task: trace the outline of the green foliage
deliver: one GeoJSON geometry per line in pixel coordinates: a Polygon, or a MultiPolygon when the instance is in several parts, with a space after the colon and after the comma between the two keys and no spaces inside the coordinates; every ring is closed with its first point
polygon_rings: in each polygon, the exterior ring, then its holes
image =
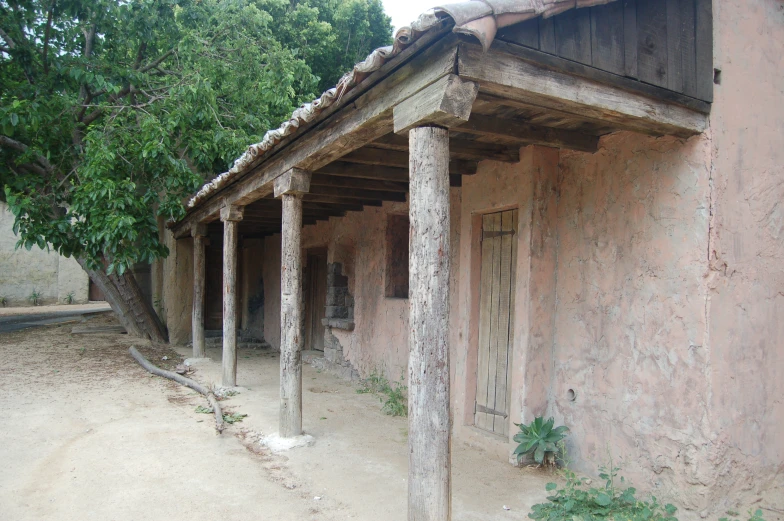
{"type": "Polygon", "coordinates": [[[408,402],[407,391],[407,387],[404,382],[404,376],[402,373],[399,381],[390,383],[385,376],[374,369],[367,379],[363,380],[360,388],[355,391],[359,394],[375,394],[380,395],[379,399],[382,403],[382,412],[388,415],[395,416],[407,416],[408,411],[407,406],[408,402]]]}
{"type": "Polygon", "coordinates": [[[179,220],[184,214],[182,200],[206,180],[227,169],[249,144],[258,141],[268,129],[278,126],[302,101],[310,101],[321,89],[313,70],[326,82],[327,72],[342,69],[376,45],[389,41],[389,31],[376,38],[375,31],[387,20],[378,0],[310,0],[304,3],[281,0],[74,0],[15,0],[0,3],[0,164],[0,193],[15,214],[14,232],[20,236],[18,247],[51,246],[62,255],[79,257],[90,268],[122,273],[138,262],[148,263],[169,253],[159,240],[158,218],[179,220]]]}
{"type": "Polygon", "coordinates": [[[543,417],[537,417],[529,424],[515,424],[521,429],[513,438],[515,442],[520,443],[514,452],[518,459],[524,454],[528,454],[533,452],[535,461],[541,465],[545,459],[546,454],[551,453],[555,453],[558,449],[558,444],[566,435],[569,429],[563,425],[553,429],[554,423],[553,417],[544,422],[543,417]]]}
{"type": "Polygon", "coordinates": [[[276,22],[273,31],[277,39],[303,59],[319,79],[317,89],[319,93],[335,85],[339,78],[357,63],[365,59],[374,49],[391,44],[392,40],[391,20],[384,12],[381,0],[257,0],[259,8],[270,13],[276,22]]]}
{"type": "Polygon", "coordinates": [[[242,421],[245,417],[249,416],[247,414],[233,413],[228,414],[224,412],[223,417],[224,422],[231,424],[242,421]]]}
{"type": "MultiPolygon", "coordinates": [[[[763,517],[763,513],[761,509],[758,509],[752,512],[750,508],[748,511],[748,521],[765,521],[763,517]]],[[[727,518],[728,517],[723,517],[718,520],[721,521],[740,521],[739,519],[727,518]]],[[[737,512],[727,511],[727,514],[731,516],[737,516],[738,514],[737,512]]]]}
{"type": "Polygon", "coordinates": [[[72,290],[64,298],[64,302],[69,305],[73,304],[75,300],[75,294],[72,290]]]}
{"type": "Polygon", "coordinates": [[[40,303],[42,298],[42,294],[36,290],[34,289],[28,297],[28,299],[32,304],[34,306],[38,306],[40,303]]]}
{"type": "Polygon", "coordinates": [[[645,500],[638,499],[635,495],[637,491],[632,487],[624,487],[624,478],[618,478],[619,467],[614,467],[611,459],[608,467],[600,467],[600,477],[605,482],[603,487],[588,487],[585,478],[579,478],[567,466],[561,471],[565,480],[565,486],[560,489],[556,483],[547,483],[546,490],[552,494],[547,497],[548,502],[534,505],[528,516],[535,520],[558,521],[595,521],[604,520],[627,521],[677,521],[674,515],[677,510],[672,504],[661,505],[655,497],[645,500]],[[618,480],[621,486],[617,488],[618,480]]]}
{"type": "Polygon", "coordinates": [[[210,414],[214,413],[212,408],[199,405],[195,408],[195,412],[198,413],[206,414],[210,414]]]}
{"type": "Polygon", "coordinates": [[[8,303],[7,297],[3,296],[0,296],[0,305],[2,305],[2,307],[6,307],[8,303]]]}

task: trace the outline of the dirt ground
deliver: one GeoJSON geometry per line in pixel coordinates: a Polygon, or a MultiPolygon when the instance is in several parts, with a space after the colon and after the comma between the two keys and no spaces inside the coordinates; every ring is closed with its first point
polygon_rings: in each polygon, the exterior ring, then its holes
{"type": "MultiPolygon", "coordinates": [[[[353,385],[306,366],[304,370],[304,430],[315,438],[314,445],[275,455],[257,443],[260,436],[276,432],[278,409],[278,356],[270,351],[240,350],[237,394],[221,403],[227,411],[248,414],[244,420],[216,436],[211,415],[195,413],[196,407],[207,403],[194,392],[144,372],[126,353],[132,344],[159,366],[171,368],[190,350],[155,347],[118,334],[70,335],[74,323],[0,335],[0,517],[5,521],[49,519],[152,520],[347,520],[399,521],[406,519],[407,419],[383,416],[377,396],[357,394],[353,385]]],[[[545,498],[544,484],[553,477],[545,471],[518,468],[490,459],[480,450],[456,443],[453,449],[453,519],[460,521],[526,520],[531,505],[545,498]]],[[[220,349],[207,349],[212,362],[200,363],[192,377],[207,384],[220,382],[220,349]]],[[[110,317],[90,317],[88,325],[107,323],[110,317]]]]}

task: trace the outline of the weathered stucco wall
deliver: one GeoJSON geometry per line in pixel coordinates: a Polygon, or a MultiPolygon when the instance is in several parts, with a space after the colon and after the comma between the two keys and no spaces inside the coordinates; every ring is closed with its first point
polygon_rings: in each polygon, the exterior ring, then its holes
{"type": "Polygon", "coordinates": [[[713,2],[716,21],[716,67],[722,69],[721,84],[715,87],[715,101],[711,119],[712,145],[712,214],[710,244],[710,266],[706,280],[709,290],[707,307],[710,356],[708,402],[714,439],[699,476],[720,508],[733,500],[725,491],[742,491],[750,502],[762,496],[764,505],[784,511],[784,437],[780,429],[784,423],[784,248],[784,65],[784,4],[776,0],[751,0],[744,2],[713,2]]]}
{"type": "Polygon", "coordinates": [[[164,233],[164,241],[170,252],[168,257],[163,262],[163,299],[161,303],[162,313],[165,317],[165,324],[168,330],[170,344],[184,344],[192,341],[192,329],[193,275],[193,240],[190,238],[175,240],[171,232],[167,229],[164,233]]]}
{"type": "Polygon", "coordinates": [[[73,293],[73,303],[84,303],[88,302],[89,278],[74,259],[62,257],[55,252],[34,247],[29,251],[23,248],[15,249],[18,238],[13,232],[14,217],[5,203],[0,202],[0,297],[6,297],[8,306],[30,306],[29,296],[35,291],[42,295],[41,304],[50,304],[65,303],[68,295],[73,293]]]}
{"type": "Polygon", "coordinates": [[[674,498],[682,488],[687,506],[696,507],[703,491],[686,486],[699,477],[694,458],[705,458],[711,434],[707,425],[708,351],[705,317],[709,198],[709,139],[701,136],[684,143],[672,138],[651,138],[629,133],[621,133],[602,139],[600,151],[595,154],[565,153],[561,155],[557,220],[557,301],[554,342],[554,378],[551,383],[550,412],[571,429],[569,452],[578,469],[595,473],[597,465],[606,461],[610,448],[615,458],[626,459],[625,472],[639,487],[660,489],[659,494],[674,498]]]}

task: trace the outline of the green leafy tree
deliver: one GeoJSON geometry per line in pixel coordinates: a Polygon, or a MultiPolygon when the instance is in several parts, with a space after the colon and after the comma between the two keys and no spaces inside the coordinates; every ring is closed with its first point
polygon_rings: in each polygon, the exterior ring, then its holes
{"type": "Polygon", "coordinates": [[[391,19],[385,14],[381,0],[258,0],[259,7],[271,13],[278,22],[273,29],[277,38],[304,59],[319,78],[318,88],[320,93],[335,85],[341,76],[377,48],[391,44],[392,40],[391,19]]]}
{"type": "Polygon", "coordinates": [[[169,253],[159,238],[157,218],[178,219],[184,215],[182,200],[208,178],[225,169],[249,143],[258,141],[266,130],[277,125],[300,103],[316,94],[317,81],[303,57],[275,37],[278,21],[257,2],[247,0],[0,0],[0,184],[5,198],[16,217],[14,228],[21,246],[49,248],[76,258],[103,292],[129,332],[163,342],[165,331],[129,269],[137,262],[150,262],[169,253]]]}

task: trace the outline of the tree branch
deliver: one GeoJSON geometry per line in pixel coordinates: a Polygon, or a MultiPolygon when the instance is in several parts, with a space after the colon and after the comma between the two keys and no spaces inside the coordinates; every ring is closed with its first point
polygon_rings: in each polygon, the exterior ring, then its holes
{"type": "MultiPolygon", "coordinates": [[[[29,149],[28,145],[3,135],[0,135],[0,147],[16,150],[23,153],[27,152],[29,149]]],[[[46,157],[40,154],[36,154],[35,161],[41,166],[34,165],[38,168],[42,168],[46,171],[41,173],[58,174],[57,170],[49,161],[46,157]]],[[[20,165],[21,167],[25,165],[20,165]]]]}
{"type": "Polygon", "coordinates": [[[9,35],[1,28],[0,29],[0,37],[1,37],[5,40],[7,45],[9,49],[13,50],[16,46],[16,44],[13,39],[11,39],[9,35]]]}
{"type": "Polygon", "coordinates": [[[50,6],[48,13],[46,26],[42,57],[44,72],[45,75],[48,75],[48,70],[49,70],[47,57],[51,31],[53,14],[53,10],[56,0],[52,0],[50,6]]]}
{"type": "Polygon", "coordinates": [[[140,69],[140,72],[146,72],[152,69],[156,68],[166,59],[174,53],[174,49],[171,49],[162,55],[157,59],[151,63],[140,69]]]}

